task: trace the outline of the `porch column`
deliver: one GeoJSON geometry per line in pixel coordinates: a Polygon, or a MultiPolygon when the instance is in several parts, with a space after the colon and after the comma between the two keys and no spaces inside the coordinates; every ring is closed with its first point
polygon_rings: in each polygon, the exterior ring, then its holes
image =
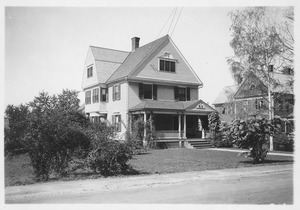
{"type": "Polygon", "coordinates": [[[182,147],[181,134],[181,114],[179,114],[178,117],[178,135],[179,143],[179,147],[182,147]]]}
{"type": "Polygon", "coordinates": [[[178,138],[181,139],[181,114],[179,114],[178,117],[178,138]]]}
{"type": "Polygon", "coordinates": [[[184,128],[183,133],[183,139],[184,139],[188,138],[186,136],[186,114],[183,115],[184,119],[184,126],[183,130],[184,128]]]}
{"type": "Polygon", "coordinates": [[[130,134],[132,134],[132,117],[131,113],[128,113],[129,123],[130,134]]]}
{"type": "Polygon", "coordinates": [[[206,138],[205,137],[205,131],[202,127],[202,139],[206,138]]]}
{"type": "Polygon", "coordinates": [[[145,113],[144,111],[144,133],[143,146],[146,146],[147,142],[146,141],[146,134],[147,136],[146,129],[147,115],[146,111],[145,113]]]}

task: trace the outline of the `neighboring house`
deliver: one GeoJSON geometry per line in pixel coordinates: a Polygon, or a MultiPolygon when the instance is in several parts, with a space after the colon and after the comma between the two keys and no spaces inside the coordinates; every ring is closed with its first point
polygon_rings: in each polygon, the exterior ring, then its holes
{"type": "MultiPolygon", "coordinates": [[[[261,116],[269,118],[269,104],[267,80],[268,79],[262,76],[258,76],[253,72],[251,71],[248,76],[244,79],[242,83],[237,86],[226,87],[213,103],[217,110],[221,113],[222,119],[228,123],[235,119],[244,119],[250,116],[261,116]],[[233,113],[227,112],[223,110],[233,110],[233,113]],[[227,115],[227,119],[222,115],[227,115]],[[225,94],[226,90],[229,94],[225,94]]],[[[293,76],[287,72],[283,73],[270,72],[269,75],[271,83],[270,88],[271,93],[272,113],[272,117],[278,116],[291,122],[285,126],[285,132],[290,132],[293,126],[288,126],[293,124],[294,96],[292,86],[293,76]]]]}
{"type": "Polygon", "coordinates": [[[204,137],[204,131],[208,129],[208,115],[215,110],[199,98],[199,90],[204,85],[168,35],[158,39],[143,46],[139,47],[139,37],[132,38],[132,51],[128,52],[91,46],[89,47],[83,75],[82,88],[85,93],[85,106],[84,111],[92,120],[96,122],[105,120],[114,125],[120,139],[124,139],[124,134],[133,122],[138,116],[142,117],[145,121],[151,118],[153,121],[153,126],[163,141],[171,140],[181,142],[182,139],[204,137]]]}
{"type": "Polygon", "coordinates": [[[219,94],[213,103],[214,106],[217,112],[218,111],[219,113],[221,122],[230,122],[235,119],[235,106],[234,95],[236,92],[238,88],[238,85],[235,85],[231,86],[226,86],[219,94]]]}

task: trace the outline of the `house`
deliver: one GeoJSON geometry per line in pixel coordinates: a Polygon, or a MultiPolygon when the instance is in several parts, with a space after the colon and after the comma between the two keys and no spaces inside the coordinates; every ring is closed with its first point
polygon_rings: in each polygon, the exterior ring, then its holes
{"type": "Polygon", "coordinates": [[[234,85],[230,86],[227,86],[223,88],[223,89],[216,98],[212,104],[213,104],[215,109],[219,114],[221,122],[230,122],[235,119],[235,109],[234,102],[235,104],[234,98],[234,94],[236,93],[238,86],[239,85],[234,85]]]}
{"type": "Polygon", "coordinates": [[[270,85],[272,109],[272,117],[278,116],[290,122],[285,124],[284,132],[291,132],[293,125],[294,97],[292,86],[293,76],[288,72],[279,73],[270,71],[268,75],[260,75],[251,71],[243,81],[238,85],[224,88],[224,89],[216,99],[213,104],[219,112],[222,119],[228,123],[235,119],[244,119],[250,116],[261,116],[269,119],[270,114],[268,92],[268,78],[270,81],[270,85]],[[222,115],[228,115],[225,117],[222,115]]]}
{"type": "Polygon", "coordinates": [[[202,82],[176,46],[170,37],[166,35],[143,46],[139,46],[140,37],[132,37],[132,52],[123,51],[92,46],[89,47],[83,74],[82,89],[85,94],[85,104],[84,111],[94,122],[105,121],[114,125],[119,139],[125,139],[124,134],[137,116],[141,116],[145,121],[152,119],[154,128],[161,138],[160,141],[173,141],[181,143],[187,139],[194,138],[205,137],[205,133],[208,129],[208,115],[215,110],[199,98],[199,89],[203,87],[202,82]]]}

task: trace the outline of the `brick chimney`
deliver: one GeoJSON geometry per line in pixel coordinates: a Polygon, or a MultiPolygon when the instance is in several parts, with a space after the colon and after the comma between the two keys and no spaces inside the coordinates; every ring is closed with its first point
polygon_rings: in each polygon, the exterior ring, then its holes
{"type": "Polygon", "coordinates": [[[132,40],[132,51],[135,51],[135,49],[139,48],[139,42],[140,38],[138,37],[134,37],[130,40],[132,40]]]}

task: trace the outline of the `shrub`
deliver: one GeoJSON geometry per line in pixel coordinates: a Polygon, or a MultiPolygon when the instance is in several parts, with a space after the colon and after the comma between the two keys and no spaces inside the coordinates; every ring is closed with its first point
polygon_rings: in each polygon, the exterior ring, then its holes
{"type": "Polygon", "coordinates": [[[277,127],[280,123],[277,122],[277,119],[270,121],[264,118],[258,118],[250,118],[244,121],[239,120],[235,120],[229,127],[227,134],[229,138],[233,139],[233,143],[234,143],[240,148],[248,148],[250,151],[246,153],[246,157],[252,157],[254,163],[263,161],[267,154],[268,150],[267,143],[269,135],[273,135],[277,132],[277,127]]]}
{"type": "Polygon", "coordinates": [[[294,139],[288,137],[288,134],[284,133],[279,133],[281,134],[274,135],[273,144],[274,150],[283,151],[294,151],[294,139]]]}
{"type": "Polygon", "coordinates": [[[89,131],[89,135],[91,140],[91,146],[87,156],[86,161],[87,167],[91,168],[94,172],[99,173],[105,176],[107,176],[126,172],[129,167],[127,163],[129,159],[131,159],[133,154],[131,145],[127,142],[113,140],[115,135],[113,126],[109,126],[105,123],[94,123],[89,131]]]}

